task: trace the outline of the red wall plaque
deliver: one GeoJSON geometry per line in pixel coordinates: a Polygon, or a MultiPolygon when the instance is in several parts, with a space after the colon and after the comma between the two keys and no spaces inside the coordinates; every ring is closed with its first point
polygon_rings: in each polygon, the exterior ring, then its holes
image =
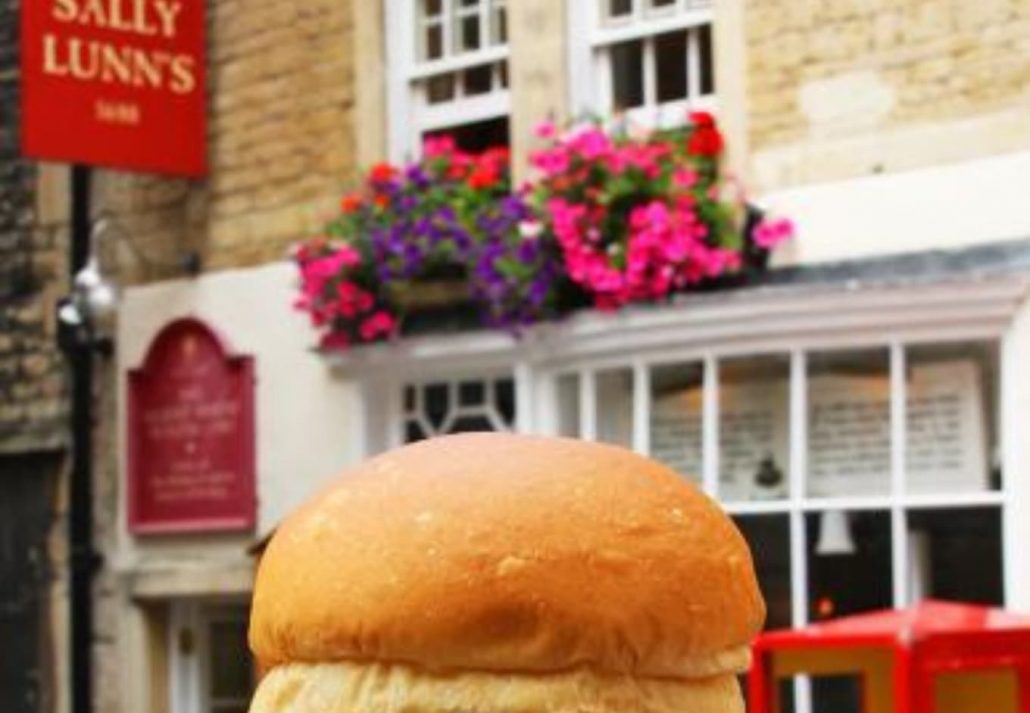
{"type": "Polygon", "coordinates": [[[206,172],[206,116],[204,0],[23,0],[21,7],[22,133],[23,153],[30,157],[185,176],[200,176],[206,172]]]}
{"type": "Polygon", "coordinates": [[[232,530],[252,529],[256,516],[253,361],[250,357],[229,355],[222,341],[205,323],[188,317],[168,324],[153,340],[141,369],[131,370],[128,379],[128,509],[130,530],[137,533],[232,530]]]}

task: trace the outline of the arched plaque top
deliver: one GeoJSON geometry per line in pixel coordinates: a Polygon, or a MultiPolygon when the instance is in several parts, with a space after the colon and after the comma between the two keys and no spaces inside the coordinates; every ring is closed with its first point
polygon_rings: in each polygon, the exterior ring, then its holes
{"type": "Polygon", "coordinates": [[[175,348],[186,349],[200,348],[209,353],[214,351],[221,362],[234,363],[247,358],[234,353],[225,337],[203,320],[195,317],[183,317],[172,321],[162,327],[150,343],[142,363],[133,373],[150,372],[159,367],[159,363],[167,358],[175,348]]]}

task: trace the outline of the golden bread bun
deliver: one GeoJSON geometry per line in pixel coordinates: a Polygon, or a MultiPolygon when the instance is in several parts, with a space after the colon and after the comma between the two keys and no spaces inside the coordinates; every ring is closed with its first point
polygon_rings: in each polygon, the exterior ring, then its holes
{"type": "Polygon", "coordinates": [[[251,647],[262,664],[351,662],[407,664],[428,672],[455,671],[546,673],[584,669],[607,676],[702,678],[739,671],[747,666],[747,645],[761,627],[765,614],[747,545],[731,521],[716,504],[666,466],[618,447],[567,439],[480,433],[441,437],[384,453],[343,474],[282,524],[262,557],[255,586],[250,633],[251,647]]]}

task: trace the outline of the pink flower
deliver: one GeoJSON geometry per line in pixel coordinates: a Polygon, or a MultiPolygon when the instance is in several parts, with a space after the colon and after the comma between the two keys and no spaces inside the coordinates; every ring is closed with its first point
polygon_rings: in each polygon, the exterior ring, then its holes
{"type": "Polygon", "coordinates": [[[678,188],[685,189],[689,189],[696,185],[698,178],[697,173],[691,169],[683,168],[679,168],[674,171],[672,175],[672,184],[678,188]]]}
{"type": "Polygon", "coordinates": [[[559,175],[567,171],[570,163],[570,159],[567,151],[561,147],[554,147],[556,148],[535,152],[531,154],[530,161],[532,165],[549,177],[559,175]]]}
{"type": "Polygon", "coordinates": [[[351,282],[343,281],[337,285],[337,296],[339,315],[350,318],[367,311],[373,306],[374,301],[372,295],[351,282]]]}
{"type": "Polygon", "coordinates": [[[393,332],[396,325],[394,317],[386,311],[380,310],[362,322],[359,328],[359,334],[364,341],[371,341],[380,336],[386,336],[393,332]]]}
{"type": "Polygon", "coordinates": [[[350,347],[350,339],[345,333],[337,332],[329,332],[322,336],[319,345],[320,349],[327,351],[343,351],[350,347]]]}
{"type": "Polygon", "coordinates": [[[597,159],[608,153],[611,148],[611,142],[607,134],[597,126],[589,126],[574,134],[568,141],[569,148],[574,152],[581,154],[584,159],[589,160],[597,159]]]}
{"type": "Polygon", "coordinates": [[[755,244],[766,249],[771,249],[794,236],[795,232],[794,226],[791,220],[787,218],[774,218],[770,219],[763,219],[753,230],[752,237],[755,244]]]}
{"type": "Polygon", "coordinates": [[[548,120],[539,123],[534,129],[534,134],[541,139],[553,139],[556,135],[556,128],[554,123],[548,120]]]}
{"type": "Polygon", "coordinates": [[[426,137],[423,142],[423,156],[430,159],[449,155],[455,152],[456,146],[454,138],[448,135],[426,137]]]}

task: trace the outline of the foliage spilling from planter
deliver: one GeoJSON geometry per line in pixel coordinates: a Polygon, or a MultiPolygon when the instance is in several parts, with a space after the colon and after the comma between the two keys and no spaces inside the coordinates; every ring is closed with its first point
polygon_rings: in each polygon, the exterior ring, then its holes
{"type": "Polygon", "coordinates": [[[679,292],[711,286],[733,276],[764,269],[770,249],[793,235],[790,220],[765,216],[748,206],[736,183],[720,171],[723,138],[711,114],[695,111],[686,127],[662,132],[608,131],[598,124],[582,123],[561,132],[548,122],[536,130],[545,147],[530,156],[534,178],[513,190],[507,149],[495,148],[475,155],[462,151],[447,137],[427,139],[420,160],[401,167],[381,163],[372,168],[359,190],[343,197],[339,213],[327,225],[323,235],[298,245],[293,254],[300,271],[300,292],[295,307],[307,313],[320,334],[322,349],[344,349],[354,344],[386,339],[405,330],[405,321],[421,304],[461,301],[471,304],[482,324],[513,331],[588,306],[611,311],[632,303],[664,301],[679,292]]]}

